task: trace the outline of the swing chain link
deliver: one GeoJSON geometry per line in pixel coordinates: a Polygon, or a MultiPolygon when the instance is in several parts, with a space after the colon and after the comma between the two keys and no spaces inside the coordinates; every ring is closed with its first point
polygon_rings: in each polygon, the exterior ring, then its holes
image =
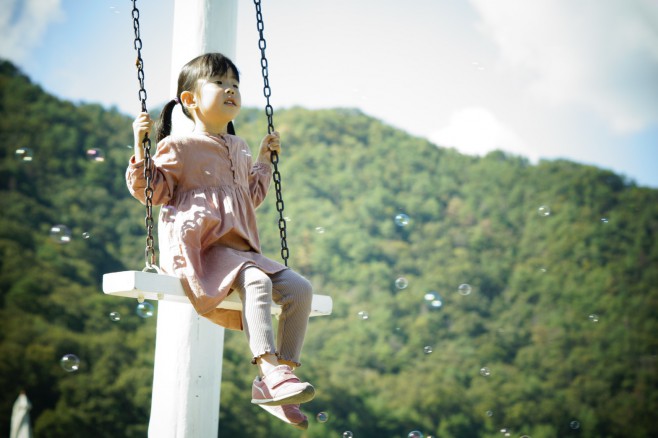
{"type": "MultiPolygon", "coordinates": [[[[145,226],[147,234],[145,249],[145,270],[153,270],[156,266],[156,256],[153,233],[154,221],[152,211],[152,200],[154,192],[152,188],[153,166],[151,155],[151,141],[147,133],[142,141],[142,145],[144,150],[144,177],[146,181],[146,186],[144,190],[146,207],[145,226]]],[[[141,103],[142,112],[147,112],[146,101],[147,95],[144,84],[144,63],[141,55],[142,43],[140,35],[139,18],[140,14],[136,4],[136,0],[132,0],[133,6],[132,13],[134,32],[135,36],[134,43],[134,47],[137,53],[136,65],[137,69],[137,75],[140,87],[138,96],[141,103]]]]}
{"type": "MultiPolygon", "coordinates": [[[[266,42],[264,35],[264,24],[261,9],[261,4],[260,0],[253,0],[256,8],[257,26],[259,34],[259,46],[261,54],[261,61],[262,75],[264,83],[263,93],[266,99],[266,104],[265,111],[268,122],[268,134],[274,133],[273,116],[273,108],[270,103],[271,89],[269,84],[268,71],[268,61],[265,54],[266,42]]],[[[286,221],[283,215],[284,207],[281,185],[281,175],[278,169],[279,156],[276,152],[272,150],[271,157],[271,161],[273,165],[273,180],[275,185],[276,201],[276,207],[279,214],[279,219],[278,223],[281,242],[281,255],[286,266],[288,265],[289,250],[287,244],[286,221]]]]}

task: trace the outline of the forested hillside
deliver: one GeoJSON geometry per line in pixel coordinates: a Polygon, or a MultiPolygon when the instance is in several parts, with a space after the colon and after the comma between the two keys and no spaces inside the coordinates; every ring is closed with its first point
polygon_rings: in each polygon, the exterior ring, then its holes
{"type": "MultiPolygon", "coordinates": [[[[401,132],[354,109],[312,111],[295,108],[276,112],[274,122],[282,137],[281,169],[291,266],[313,281],[316,292],[334,297],[334,315],[312,319],[299,374],[316,385],[318,397],[302,407],[312,421],[307,433],[290,428],[249,403],[254,372],[243,333],[227,332],[221,398],[220,437],[337,437],[406,438],[414,430],[426,437],[658,437],[655,414],[658,410],[658,244],[658,191],[641,187],[609,171],[560,160],[532,164],[522,158],[495,151],[482,158],[466,156],[401,132]]],[[[132,144],[131,119],[114,109],[57,100],[32,83],[9,62],[0,62],[0,188],[3,208],[0,227],[0,437],[8,433],[12,404],[22,389],[30,397],[35,437],[145,437],[149,418],[156,317],[139,317],[131,300],[104,296],[101,290],[102,273],[142,268],[144,261],[143,206],[129,196],[123,177],[132,144]],[[67,353],[80,359],[77,368],[60,362],[67,353]]],[[[279,259],[279,237],[273,193],[258,211],[264,253],[279,259]]],[[[244,109],[235,126],[255,151],[267,128],[261,110],[244,109]]]]}

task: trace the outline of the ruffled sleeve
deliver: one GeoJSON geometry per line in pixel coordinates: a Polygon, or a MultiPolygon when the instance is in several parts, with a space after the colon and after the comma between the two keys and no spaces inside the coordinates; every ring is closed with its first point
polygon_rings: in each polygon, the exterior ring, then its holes
{"type": "MultiPolygon", "coordinates": [[[[153,195],[152,199],[153,205],[159,205],[167,203],[172,197],[175,189],[182,174],[183,168],[183,164],[174,143],[168,138],[164,138],[157,146],[156,153],[152,156],[153,164],[153,174],[152,183],[153,195]]],[[[126,180],[128,188],[133,197],[139,200],[142,204],[146,204],[145,197],[146,181],[144,175],[145,160],[136,161],[134,154],[130,159],[126,174],[126,180]]]]}
{"type": "Polygon", "coordinates": [[[254,207],[258,207],[264,200],[270,184],[272,176],[272,170],[270,165],[265,163],[256,162],[251,168],[249,176],[249,188],[251,197],[254,207]]]}

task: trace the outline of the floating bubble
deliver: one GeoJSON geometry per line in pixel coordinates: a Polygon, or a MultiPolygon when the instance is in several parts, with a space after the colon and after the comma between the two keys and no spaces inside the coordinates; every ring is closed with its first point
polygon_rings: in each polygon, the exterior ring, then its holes
{"type": "Polygon", "coordinates": [[[69,243],[71,240],[71,230],[65,225],[59,224],[51,227],[50,231],[50,235],[53,240],[58,243],[63,244],[69,243]]]}
{"type": "Polygon", "coordinates": [[[415,430],[410,432],[409,433],[407,438],[423,438],[423,434],[419,431],[415,430]]]}
{"type": "Polygon", "coordinates": [[[246,156],[250,157],[252,156],[250,150],[246,149],[242,149],[242,153],[246,156]]]}
{"type": "Polygon", "coordinates": [[[343,438],[353,438],[354,435],[353,434],[351,431],[344,431],[342,435],[343,438]]]}
{"type": "Polygon", "coordinates": [[[609,223],[609,219],[604,217],[605,218],[601,218],[600,221],[603,224],[607,224],[609,223]]]}
{"type": "Polygon", "coordinates": [[[111,321],[115,321],[115,322],[120,320],[121,318],[121,316],[119,312],[110,312],[109,316],[111,320],[111,321]]]}
{"type": "Polygon", "coordinates": [[[410,220],[409,216],[403,213],[400,213],[395,216],[395,224],[400,227],[404,227],[408,225],[410,221],[410,220]]]}
{"type": "Polygon", "coordinates": [[[438,292],[434,291],[430,291],[424,295],[424,299],[426,304],[429,309],[434,310],[439,309],[443,306],[443,302],[442,298],[438,292]]]}
{"type": "Polygon", "coordinates": [[[358,314],[359,318],[363,320],[367,320],[369,317],[369,315],[367,311],[359,311],[358,314]]]}
{"type": "Polygon", "coordinates": [[[433,352],[433,348],[430,346],[425,346],[424,349],[424,353],[427,354],[431,354],[433,352]]]}
{"type": "Polygon", "coordinates": [[[519,438],[531,438],[531,437],[527,435],[523,435],[519,438]]]}
{"type": "Polygon", "coordinates": [[[545,273],[547,272],[547,268],[545,267],[539,267],[538,270],[540,273],[545,273]]]}
{"type": "Polygon", "coordinates": [[[403,277],[400,277],[395,280],[395,287],[401,290],[406,288],[407,286],[408,288],[408,281],[407,279],[403,277]]]}
{"type": "Polygon", "coordinates": [[[79,366],[80,362],[79,358],[73,354],[66,354],[61,358],[60,363],[61,367],[68,372],[74,372],[79,370],[79,366]]]}
{"type": "Polygon", "coordinates": [[[599,322],[599,316],[596,314],[590,314],[588,318],[589,318],[590,321],[595,323],[599,322]]]}
{"type": "Polygon", "coordinates": [[[292,221],[291,217],[287,216],[285,216],[284,219],[286,222],[290,222],[292,221]]]}
{"type": "Polygon", "coordinates": [[[469,295],[472,291],[471,285],[463,283],[465,284],[461,284],[458,286],[458,290],[459,294],[464,296],[469,295]]]}
{"type": "Polygon", "coordinates": [[[492,417],[494,415],[494,411],[492,410],[488,410],[487,412],[486,410],[486,414],[488,417],[492,417]]]}
{"type": "Polygon", "coordinates": [[[91,238],[91,233],[87,232],[83,232],[82,235],[83,239],[87,240],[87,239],[91,238]]]}
{"type": "Polygon", "coordinates": [[[136,310],[137,315],[141,317],[142,318],[148,318],[153,316],[154,312],[154,306],[151,304],[147,302],[142,302],[137,305],[136,310]]]}
{"type": "Polygon", "coordinates": [[[321,423],[326,423],[324,422],[328,421],[328,414],[325,412],[319,412],[316,416],[317,421],[321,423]]]}
{"type": "Polygon", "coordinates": [[[105,158],[103,152],[99,149],[93,148],[87,150],[86,153],[87,158],[91,161],[96,162],[104,162],[105,158]]]}
{"type": "Polygon", "coordinates": [[[572,420],[569,425],[571,429],[576,430],[580,428],[580,424],[579,421],[576,420],[572,420]]]}
{"type": "Polygon", "coordinates": [[[318,226],[320,227],[316,227],[315,230],[318,234],[323,234],[325,233],[325,229],[326,228],[318,226]]]}
{"type": "Polygon", "coordinates": [[[34,154],[33,153],[32,149],[25,147],[20,148],[16,149],[15,154],[17,158],[21,161],[26,162],[31,162],[33,159],[34,154]]]}
{"type": "Polygon", "coordinates": [[[489,377],[491,374],[491,372],[489,368],[487,367],[482,367],[480,370],[480,374],[485,377],[489,377]]]}
{"type": "Polygon", "coordinates": [[[549,206],[545,205],[541,205],[537,210],[538,215],[544,217],[546,217],[550,215],[551,214],[551,210],[549,206]]]}

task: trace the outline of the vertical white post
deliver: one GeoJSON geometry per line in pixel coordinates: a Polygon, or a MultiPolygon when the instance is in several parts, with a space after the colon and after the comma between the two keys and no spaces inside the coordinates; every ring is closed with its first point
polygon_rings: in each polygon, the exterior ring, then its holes
{"type": "MultiPolygon", "coordinates": [[[[218,436],[221,379],[224,336],[224,329],[197,315],[191,305],[160,301],[158,305],[153,389],[149,433],[149,438],[205,438],[218,436]]],[[[237,0],[175,0],[172,62],[171,97],[175,97],[178,73],[183,65],[196,56],[209,52],[220,52],[235,60],[237,8],[237,0]]],[[[175,111],[173,130],[177,132],[189,129],[190,125],[181,120],[182,112],[175,111]]]]}

